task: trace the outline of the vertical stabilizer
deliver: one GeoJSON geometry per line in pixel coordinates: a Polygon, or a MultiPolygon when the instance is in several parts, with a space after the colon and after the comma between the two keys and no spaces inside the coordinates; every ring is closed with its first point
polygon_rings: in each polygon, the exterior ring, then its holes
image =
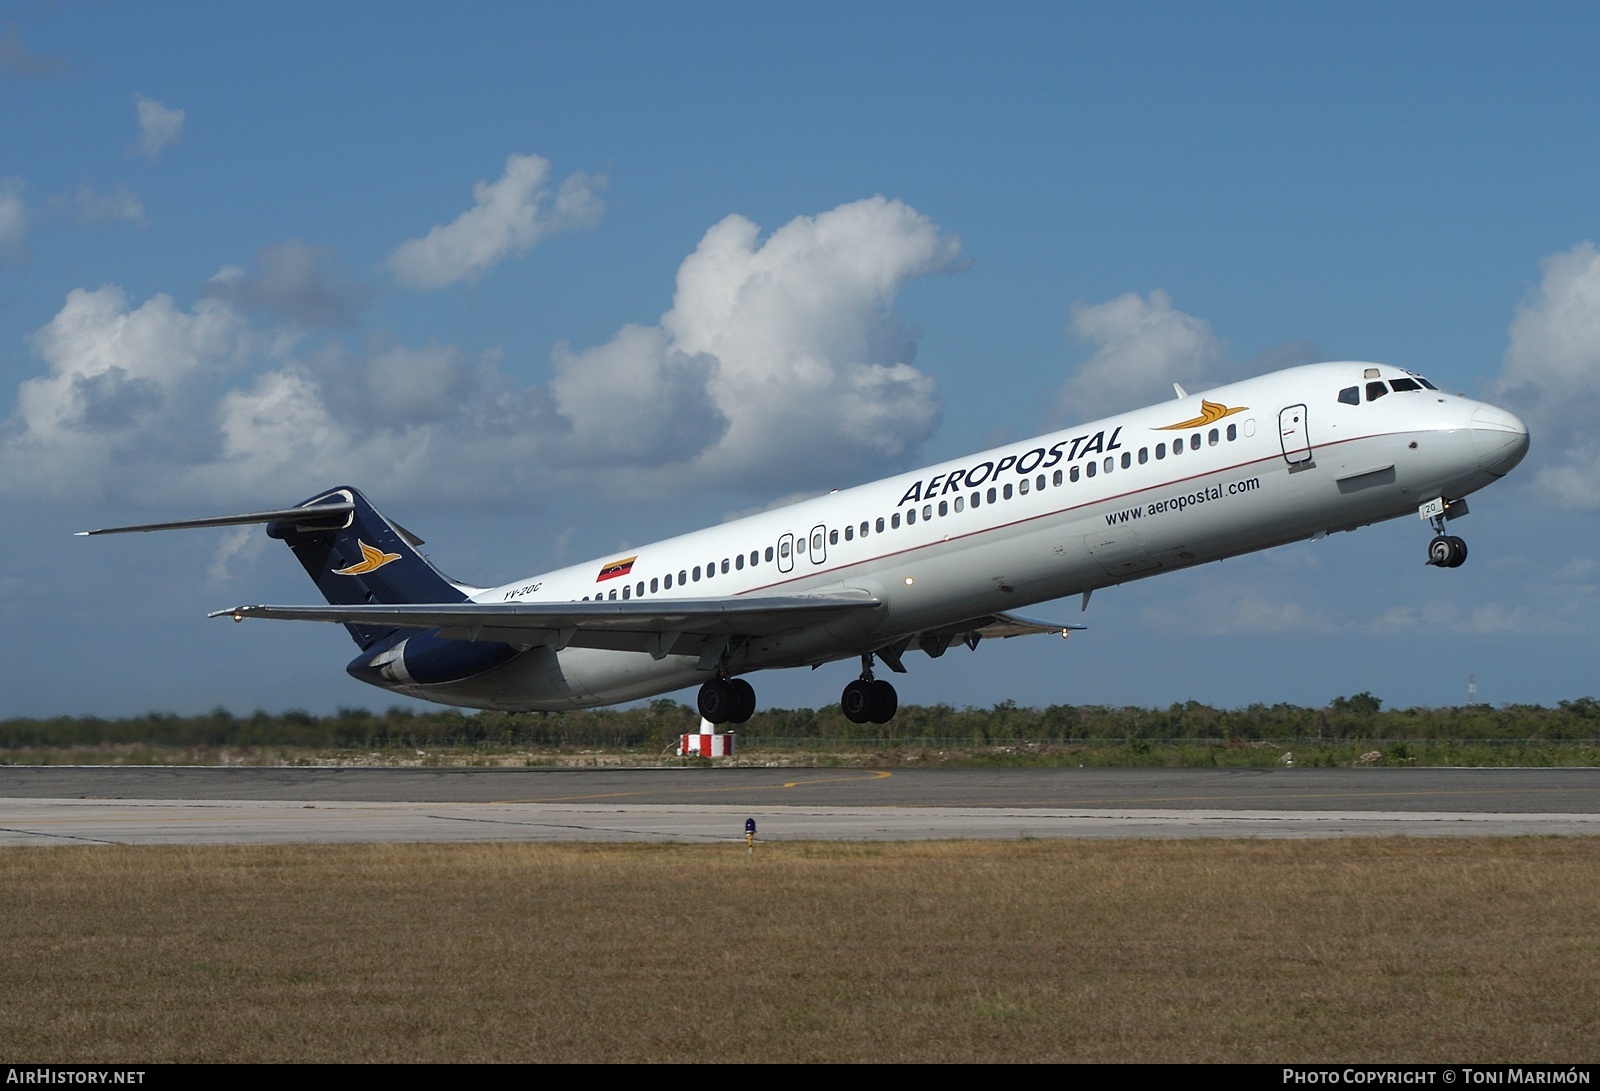
{"type": "MultiPolygon", "coordinates": [[[[352,510],[333,515],[308,513],[308,520],[282,519],[268,523],[267,535],[286,541],[330,605],[450,603],[464,601],[468,596],[433,567],[416,549],[423,542],[382,515],[354,487],[341,487],[321,493],[299,505],[307,509],[340,503],[352,505],[352,510]]],[[[391,626],[346,625],[358,645],[364,650],[395,631],[391,626]]]]}

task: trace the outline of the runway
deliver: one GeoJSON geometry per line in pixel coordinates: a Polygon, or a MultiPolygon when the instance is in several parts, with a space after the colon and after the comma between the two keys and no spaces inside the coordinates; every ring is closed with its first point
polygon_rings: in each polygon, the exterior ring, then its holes
{"type": "Polygon", "coordinates": [[[1600,835],[1600,769],[891,769],[624,769],[76,767],[0,767],[0,844],[178,844],[507,840],[740,842],[746,817],[756,819],[762,841],[975,838],[1250,837],[1600,835]]]}

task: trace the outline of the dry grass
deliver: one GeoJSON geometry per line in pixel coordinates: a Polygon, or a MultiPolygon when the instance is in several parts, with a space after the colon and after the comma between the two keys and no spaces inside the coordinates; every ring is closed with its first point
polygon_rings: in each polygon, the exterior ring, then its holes
{"type": "Polygon", "coordinates": [[[736,847],[549,845],[5,849],[0,863],[0,1057],[36,1061],[371,1060],[1315,1060],[1592,1061],[1600,1018],[1600,840],[1374,840],[762,845],[753,859],[736,847]]]}

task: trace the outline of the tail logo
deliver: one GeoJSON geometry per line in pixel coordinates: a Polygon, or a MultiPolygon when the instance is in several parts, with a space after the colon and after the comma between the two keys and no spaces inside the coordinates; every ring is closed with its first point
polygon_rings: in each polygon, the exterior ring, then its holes
{"type": "Polygon", "coordinates": [[[1229,407],[1224,404],[1202,399],[1200,416],[1167,426],[1160,426],[1159,430],[1178,430],[1201,427],[1215,422],[1227,416],[1244,411],[1249,407],[1229,407]]]}
{"type": "Polygon", "coordinates": [[[334,570],[334,574],[348,576],[367,574],[402,558],[396,553],[386,553],[357,539],[363,559],[359,562],[343,569],[334,570]]]}

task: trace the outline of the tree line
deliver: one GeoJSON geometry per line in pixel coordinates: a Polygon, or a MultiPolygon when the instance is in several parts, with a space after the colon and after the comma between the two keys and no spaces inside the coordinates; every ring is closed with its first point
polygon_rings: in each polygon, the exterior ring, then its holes
{"type": "MultiPolygon", "coordinates": [[[[1518,705],[1388,709],[1373,695],[1359,692],[1317,709],[1282,703],[1223,710],[1192,701],[1161,708],[1055,705],[1042,708],[1021,707],[1008,700],[988,709],[903,705],[890,725],[852,724],[835,705],[820,709],[765,709],[736,730],[744,744],[875,740],[894,744],[936,739],[942,744],[1001,745],[1006,744],[1181,740],[1384,740],[1569,742],[1600,739],[1600,701],[1586,696],[1554,706],[1518,705]]],[[[157,713],[121,719],[86,717],[0,719],[0,749],[143,745],[162,747],[299,747],[325,749],[450,746],[575,747],[664,749],[679,735],[700,728],[697,712],[670,699],[636,707],[532,713],[342,709],[324,717],[298,711],[236,715],[221,707],[197,716],[157,713]]]]}

